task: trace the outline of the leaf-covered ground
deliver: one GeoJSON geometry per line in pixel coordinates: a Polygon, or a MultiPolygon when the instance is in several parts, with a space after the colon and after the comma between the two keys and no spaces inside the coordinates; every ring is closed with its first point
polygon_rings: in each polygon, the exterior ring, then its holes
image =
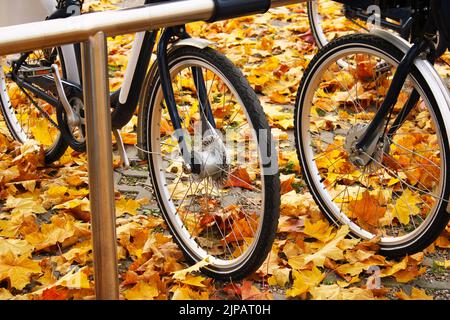
{"type": "MultiPolygon", "coordinates": [[[[132,199],[116,191],[116,206],[121,298],[127,299],[384,299],[433,299],[433,291],[402,285],[413,283],[417,278],[449,281],[450,225],[426,251],[397,260],[389,260],[377,254],[377,244],[347,237],[349,231],[347,227],[336,228],[330,225],[315,205],[301,178],[295,150],[292,146],[293,105],[301,76],[316,50],[309,28],[304,4],[286,8],[275,9],[266,14],[211,24],[197,23],[189,25],[189,30],[193,35],[209,39],[243,71],[259,95],[276,137],[279,141],[279,160],[282,173],[282,205],[277,238],[268,259],[255,274],[240,282],[218,282],[197,271],[202,265],[191,267],[184,261],[183,254],[172,240],[158,211],[148,209],[149,199],[132,199]],[[377,285],[378,276],[383,279],[381,286],[377,285]]],[[[35,143],[21,145],[11,140],[4,123],[0,122],[0,299],[93,299],[93,278],[89,204],[89,192],[87,184],[86,155],[68,151],[60,161],[49,167],[44,167],[42,148],[35,143]]],[[[112,89],[118,88],[122,80],[133,36],[127,35],[109,39],[109,67],[112,89]]],[[[120,1],[101,1],[88,2],[84,10],[114,9],[120,1]]],[[[136,144],[135,119],[122,131],[125,144],[132,145],[136,144]]],[[[437,69],[446,80],[450,69],[441,63],[437,69]]],[[[115,155],[114,162],[117,168],[120,160],[115,155]]],[[[336,28],[346,27],[336,23],[336,28]]]]}

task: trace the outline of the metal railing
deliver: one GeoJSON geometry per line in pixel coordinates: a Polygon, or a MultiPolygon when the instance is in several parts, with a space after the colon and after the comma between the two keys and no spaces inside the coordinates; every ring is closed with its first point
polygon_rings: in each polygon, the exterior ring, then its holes
{"type": "MultiPolygon", "coordinates": [[[[93,241],[95,289],[96,298],[102,300],[114,300],[119,299],[114,197],[112,165],[111,118],[109,107],[109,96],[107,66],[107,50],[106,37],[155,29],[202,20],[209,20],[215,12],[214,0],[181,0],[161,3],[125,10],[94,13],[63,19],[51,20],[0,28],[0,56],[61,45],[82,42],[83,84],[86,119],[88,165],[93,241]]],[[[273,0],[270,5],[274,7],[306,2],[306,0],[273,0]]]]}

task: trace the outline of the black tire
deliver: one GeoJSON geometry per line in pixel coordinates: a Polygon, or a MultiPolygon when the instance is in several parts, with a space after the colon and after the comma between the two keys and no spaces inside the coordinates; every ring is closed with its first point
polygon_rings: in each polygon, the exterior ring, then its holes
{"type": "MultiPolygon", "coordinates": [[[[316,203],[330,222],[338,226],[343,224],[327,205],[317,187],[313,182],[312,172],[306,159],[306,147],[303,141],[301,128],[302,114],[305,108],[306,91],[311,84],[318,68],[326,59],[340,50],[346,49],[350,52],[357,52],[358,48],[369,47],[390,57],[398,63],[403,59],[404,53],[398,48],[389,42],[377,36],[366,34],[356,34],[342,37],[331,42],[318,52],[307,68],[299,86],[295,110],[295,138],[297,151],[301,166],[304,179],[316,203]]],[[[390,257],[398,257],[416,253],[426,248],[433,243],[445,228],[449,220],[450,215],[446,210],[450,196],[450,185],[448,176],[444,176],[442,190],[433,219],[425,230],[409,241],[394,246],[380,245],[380,252],[384,255],[390,257]]],[[[445,119],[439,106],[436,98],[438,94],[431,89],[431,85],[427,80],[426,75],[422,74],[415,65],[411,71],[410,75],[419,85],[427,98],[432,109],[439,128],[436,129],[442,136],[444,158],[442,162],[447,168],[442,172],[446,173],[450,167],[450,150],[445,119]]],[[[441,108],[445,110],[448,106],[441,108]]]]}
{"type": "MultiPolygon", "coordinates": [[[[276,174],[270,175],[264,175],[265,197],[264,215],[260,234],[254,250],[244,262],[231,270],[215,268],[210,265],[201,270],[213,278],[227,280],[232,279],[236,280],[248,276],[259,268],[266,258],[273,244],[278,224],[280,200],[280,187],[278,173],[277,156],[270,136],[266,145],[272,152],[268,166],[276,164],[276,174]]],[[[205,62],[217,68],[230,82],[242,100],[248,113],[254,128],[270,130],[270,128],[258,98],[241,72],[223,55],[209,48],[201,49],[190,47],[184,47],[171,52],[168,57],[169,68],[173,68],[176,63],[185,59],[197,59],[205,62]]],[[[150,72],[149,82],[145,85],[143,92],[144,96],[142,108],[143,116],[143,145],[146,150],[152,151],[151,127],[160,119],[152,119],[156,93],[161,89],[158,71],[156,63],[150,72]]],[[[197,253],[190,248],[176,232],[169,216],[171,213],[167,211],[162,201],[161,191],[156,178],[155,166],[151,163],[153,158],[150,153],[147,153],[149,169],[155,196],[158,202],[161,211],[176,241],[184,253],[189,262],[195,263],[201,260],[197,253]]]]}
{"type": "MultiPolygon", "coordinates": [[[[0,109],[9,131],[14,139],[21,143],[25,143],[26,139],[22,130],[21,129],[19,122],[14,114],[13,106],[7,101],[4,101],[3,96],[0,100],[0,109]]],[[[68,148],[68,145],[65,141],[62,134],[60,132],[51,146],[45,149],[45,164],[48,165],[60,159],[68,148]]],[[[63,53],[59,50],[58,51],[58,55],[63,53]]],[[[61,59],[61,63],[63,64],[63,59],[61,59]]],[[[52,55],[52,58],[57,58],[56,57],[52,55]]]]}

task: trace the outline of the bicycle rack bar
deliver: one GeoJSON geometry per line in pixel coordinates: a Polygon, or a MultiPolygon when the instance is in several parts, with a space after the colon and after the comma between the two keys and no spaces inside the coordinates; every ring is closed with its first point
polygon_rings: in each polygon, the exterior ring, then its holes
{"type": "MultiPolygon", "coordinates": [[[[201,20],[208,20],[215,15],[214,0],[180,0],[154,4],[132,9],[95,13],[62,19],[57,19],[0,28],[0,56],[74,43],[83,43],[83,79],[85,95],[88,164],[94,253],[95,286],[96,299],[103,300],[119,299],[114,196],[112,166],[111,123],[109,104],[108,76],[106,70],[107,56],[106,37],[178,25],[201,20]]],[[[295,4],[308,0],[271,0],[271,7],[295,4]]]]}
{"type": "Polygon", "coordinates": [[[118,281],[116,235],[114,191],[112,170],[106,170],[102,168],[112,168],[111,119],[111,114],[109,110],[109,91],[108,76],[106,68],[107,62],[107,45],[104,33],[98,32],[82,44],[83,68],[83,86],[87,123],[87,140],[89,184],[90,190],[89,194],[92,217],[91,221],[93,237],[94,266],[96,283],[96,298],[104,300],[118,300],[118,281]]]}

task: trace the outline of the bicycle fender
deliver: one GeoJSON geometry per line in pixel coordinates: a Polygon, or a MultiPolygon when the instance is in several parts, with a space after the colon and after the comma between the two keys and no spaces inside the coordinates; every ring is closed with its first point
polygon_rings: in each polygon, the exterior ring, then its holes
{"type": "MultiPolygon", "coordinates": [[[[440,111],[442,114],[444,119],[450,119],[450,94],[448,89],[434,67],[425,59],[418,58],[414,63],[416,67],[426,79],[435,94],[438,106],[442,109],[440,111]],[[446,108],[442,107],[446,105],[446,108]]],[[[401,50],[405,53],[410,49],[412,45],[401,37],[387,31],[379,29],[372,29],[371,34],[378,36],[389,42],[401,50]]],[[[446,124],[446,129],[447,137],[450,138],[450,128],[449,124],[446,124]]],[[[448,199],[448,204],[446,210],[450,214],[450,199],[448,199]]]]}
{"type": "Polygon", "coordinates": [[[214,42],[205,39],[199,38],[185,38],[187,39],[182,39],[173,44],[173,47],[176,48],[180,47],[187,46],[195,47],[199,49],[204,49],[214,44],[214,42]]]}

